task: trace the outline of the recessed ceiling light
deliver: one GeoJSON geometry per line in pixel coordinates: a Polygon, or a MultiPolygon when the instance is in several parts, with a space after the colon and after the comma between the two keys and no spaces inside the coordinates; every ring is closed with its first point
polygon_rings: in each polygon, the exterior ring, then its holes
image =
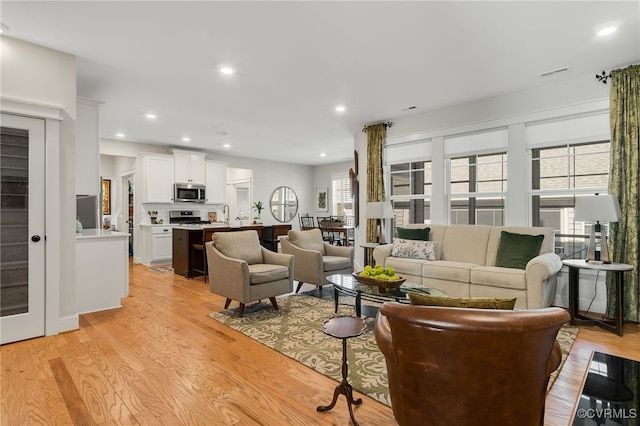
{"type": "Polygon", "coordinates": [[[231,147],[232,146],[228,143],[224,143],[223,146],[223,147],[227,149],[231,147]]]}
{"type": "Polygon", "coordinates": [[[610,22],[610,24],[606,24],[600,27],[596,30],[596,34],[601,37],[609,35],[617,31],[619,24],[615,23],[611,24],[610,22]]]}
{"type": "Polygon", "coordinates": [[[0,23],[0,33],[5,33],[9,31],[9,27],[6,25],[2,23],[0,23]]]}
{"type": "Polygon", "coordinates": [[[116,133],[115,136],[119,138],[124,138],[125,136],[125,134],[123,133],[116,133]]]}
{"type": "Polygon", "coordinates": [[[180,139],[184,142],[190,142],[191,140],[191,138],[189,137],[183,137],[180,139]]]}
{"type": "Polygon", "coordinates": [[[235,70],[231,67],[227,66],[223,66],[219,68],[220,73],[226,75],[231,75],[235,73],[235,70]]]}
{"type": "Polygon", "coordinates": [[[320,153],[320,157],[325,157],[326,155],[326,153],[320,153]]]}
{"type": "Polygon", "coordinates": [[[343,105],[339,105],[335,107],[335,111],[338,112],[342,112],[346,111],[346,107],[343,105]]]}
{"type": "Polygon", "coordinates": [[[151,119],[157,119],[157,115],[152,113],[148,113],[144,116],[146,116],[146,118],[151,119]]]}

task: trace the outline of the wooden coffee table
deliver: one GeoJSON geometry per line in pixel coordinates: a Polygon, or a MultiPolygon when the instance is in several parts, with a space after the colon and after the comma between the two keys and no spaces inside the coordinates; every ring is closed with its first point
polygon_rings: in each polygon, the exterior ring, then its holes
{"type": "Polygon", "coordinates": [[[409,303],[408,292],[442,296],[446,296],[446,293],[437,289],[414,283],[407,281],[397,288],[384,292],[380,292],[377,286],[373,286],[360,283],[350,274],[335,274],[327,277],[328,281],[333,284],[334,294],[334,308],[337,313],[340,294],[351,296],[355,298],[355,308],[356,314],[359,318],[364,310],[367,317],[374,317],[377,313],[378,308],[374,306],[362,306],[362,300],[374,302],[379,304],[390,301],[394,301],[402,303],[409,303]]]}

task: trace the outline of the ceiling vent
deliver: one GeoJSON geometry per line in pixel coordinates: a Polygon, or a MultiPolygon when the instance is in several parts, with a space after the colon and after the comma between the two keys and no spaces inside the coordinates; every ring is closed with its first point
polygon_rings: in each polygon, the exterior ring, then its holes
{"type": "Polygon", "coordinates": [[[542,73],[538,76],[542,77],[546,77],[560,73],[565,72],[569,70],[569,67],[563,67],[557,69],[542,73]]]}

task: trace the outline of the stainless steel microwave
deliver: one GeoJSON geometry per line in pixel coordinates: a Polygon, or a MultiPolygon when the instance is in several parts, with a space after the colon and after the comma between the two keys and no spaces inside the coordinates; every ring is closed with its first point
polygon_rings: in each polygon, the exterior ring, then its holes
{"type": "Polygon", "coordinates": [[[204,203],[206,200],[206,188],[204,185],[194,184],[174,184],[174,202],[183,202],[204,203]]]}

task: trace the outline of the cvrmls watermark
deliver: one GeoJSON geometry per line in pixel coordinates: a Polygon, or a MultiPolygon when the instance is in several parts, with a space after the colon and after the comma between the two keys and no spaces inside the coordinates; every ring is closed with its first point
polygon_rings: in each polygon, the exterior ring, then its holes
{"type": "Polygon", "coordinates": [[[638,414],[637,409],[633,408],[629,409],[623,408],[615,409],[609,408],[595,409],[591,409],[579,408],[576,413],[578,418],[601,419],[634,419],[638,418],[638,414]]]}

